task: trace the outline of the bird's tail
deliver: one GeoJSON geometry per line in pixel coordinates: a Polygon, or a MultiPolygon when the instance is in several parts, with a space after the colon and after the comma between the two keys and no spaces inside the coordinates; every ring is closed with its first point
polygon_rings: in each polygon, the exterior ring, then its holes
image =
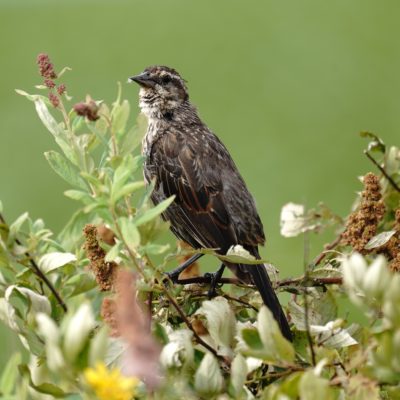
{"type": "Polygon", "coordinates": [[[251,277],[253,282],[257,288],[260,293],[264,303],[269,309],[272,313],[279,326],[282,333],[284,337],[290,341],[292,341],[292,336],[289,325],[287,321],[286,317],[277,297],[273,288],[266,269],[265,265],[260,264],[258,265],[243,265],[242,268],[246,270],[251,277]]]}

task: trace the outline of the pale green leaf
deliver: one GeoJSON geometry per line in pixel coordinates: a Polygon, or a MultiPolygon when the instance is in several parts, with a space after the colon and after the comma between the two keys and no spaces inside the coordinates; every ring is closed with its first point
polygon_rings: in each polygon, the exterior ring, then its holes
{"type": "Polygon", "coordinates": [[[203,395],[210,396],[214,395],[222,391],[224,382],[220,369],[218,362],[214,356],[210,353],[206,353],[201,362],[195,374],[195,387],[196,391],[203,395]]]}
{"type": "Polygon", "coordinates": [[[96,333],[95,337],[90,341],[89,359],[90,365],[94,365],[98,362],[104,359],[107,349],[109,334],[109,330],[107,326],[102,326],[96,333]]]}
{"type": "Polygon", "coordinates": [[[136,125],[129,130],[123,137],[120,144],[120,149],[121,155],[124,155],[130,153],[137,148],[140,144],[144,136],[147,129],[147,118],[143,114],[139,114],[137,120],[136,125]]]}
{"type": "Polygon", "coordinates": [[[28,220],[29,216],[30,215],[26,212],[21,215],[10,225],[9,230],[10,236],[14,237],[17,235],[21,228],[24,223],[28,220]]]}
{"type": "Polygon", "coordinates": [[[265,260],[257,259],[253,256],[245,249],[240,245],[235,245],[230,247],[225,255],[220,255],[216,253],[213,254],[223,261],[225,261],[237,264],[246,264],[250,265],[263,264],[266,262],[265,260]]]}
{"type": "Polygon", "coordinates": [[[330,386],[329,381],[318,376],[311,370],[304,373],[301,378],[299,384],[299,391],[301,400],[336,400],[336,395],[334,389],[330,386]]]}
{"type": "Polygon", "coordinates": [[[167,199],[161,202],[156,206],[147,210],[135,217],[135,222],[136,226],[139,226],[144,224],[152,220],[157,217],[168,208],[170,204],[174,201],[175,197],[176,196],[172,196],[167,199]]]}
{"type": "Polygon", "coordinates": [[[170,245],[168,244],[164,245],[160,245],[152,243],[149,243],[144,246],[141,248],[142,253],[150,255],[157,255],[162,254],[167,251],[170,247],[170,245]]]}
{"type": "Polygon", "coordinates": [[[92,198],[88,192],[84,191],[71,189],[64,192],[64,195],[74,200],[81,201],[87,201],[85,202],[92,200],[92,198]]]}
{"type": "Polygon", "coordinates": [[[113,245],[107,253],[105,257],[105,261],[107,262],[111,262],[116,260],[116,259],[119,255],[123,247],[123,243],[120,241],[119,241],[114,245],[113,245]]]}
{"type": "Polygon", "coordinates": [[[124,240],[130,249],[135,249],[140,243],[140,234],[137,228],[136,224],[133,219],[125,217],[122,217],[118,219],[118,223],[124,240]]]}
{"type": "Polygon", "coordinates": [[[379,234],[372,237],[364,247],[364,249],[369,250],[380,247],[386,244],[390,239],[396,232],[396,230],[390,230],[392,231],[387,231],[379,233],[379,234]]]}
{"type": "Polygon", "coordinates": [[[35,99],[35,104],[36,110],[41,120],[45,126],[53,136],[56,142],[60,147],[66,156],[72,163],[76,164],[76,156],[75,156],[67,136],[68,134],[61,125],[57,124],[57,122],[51,114],[41,96],[35,99]]]}
{"type": "Polygon", "coordinates": [[[8,361],[4,368],[3,373],[0,380],[0,392],[3,396],[11,395],[14,389],[17,380],[18,374],[18,370],[17,366],[22,362],[22,358],[20,353],[14,353],[8,361]]]}
{"type": "Polygon", "coordinates": [[[118,133],[124,131],[129,117],[130,110],[130,106],[128,101],[127,100],[123,100],[121,104],[115,104],[112,111],[112,128],[114,132],[118,133]]]}
{"type": "Polygon", "coordinates": [[[39,267],[44,273],[48,273],[56,269],[65,265],[73,262],[77,260],[76,256],[71,253],[54,252],[43,255],[40,259],[39,262],[39,267]]]}
{"type": "Polygon", "coordinates": [[[51,383],[43,383],[39,385],[35,385],[32,380],[31,375],[29,368],[26,364],[22,364],[18,366],[18,367],[20,375],[28,378],[30,386],[38,392],[41,393],[50,395],[57,398],[64,398],[69,394],[65,392],[62,389],[55,385],[51,383]]]}
{"type": "Polygon", "coordinates": [[[78,170],[71,164],[69,162],[64,156],[59,153],[55,151],[49,151],[45,152],[45,156],[50,165],[57,174],[67,182],[73,186],[78,187],[82,189],[87,189],[87,186],[85,182],[79,174],[78,170]]]}
{"type": "Polygon", "coordinates": [[[235,357],[232,362],[231,366],[230,383],[233,389],[235,396],[238,397],[243,390],[244,385],[247,377],[248,371],[246,361],[243,356],[239,352],[235,357]]]}
{"type": "Polygon", "coordinates": [[[258,323],[257,328],[259,332],[260,338],[264,346],[265,354],[265,360],[273,362],[293,363],[295,358],[295,352],[292,344],[287,339],[283,337],[279,327],[270,310],[266,306],[262,306],[259,312],[257,321],[258,323]]]}
{"type": "Polygon", "coordinates": [[[129,195],[145,186],[145,182],[143,181],[139,181],[135,182],[129,183],[123,186],[118,190],[113,192],[111,198],[112,203],[115,203],[120,199],[125,196],[129,195]]]}
{"type": "Polygon", "coordinates": [[[66,328],[64,340],[64,352],[65,356],[69,361],[73,362],[75,359],[83,349],[88,338],[96,324],[91,307],[88,303],[83,303],[71,318],[66,328]]]}
{"type": "Polygon", "coordinates": [[[223,297],[217,297],[211,300],[203,302],[201,307],[197,310],[195,314],[204,316],[206,319],[206,327],[211,337],[218,347],[218,352],[226,356],[232,356],[232,348],[233,342],[236,332],[236,321],[235,316],[227,300],[223,297]]]}
{"type": "Polygon", "coordinates": [[[29,100],[31,101],[35,101],[42,96],[38,95],[32,95],[23,90],[17,89],[15,89],[15,92],[20,95],[25,97],[29,100]]]}

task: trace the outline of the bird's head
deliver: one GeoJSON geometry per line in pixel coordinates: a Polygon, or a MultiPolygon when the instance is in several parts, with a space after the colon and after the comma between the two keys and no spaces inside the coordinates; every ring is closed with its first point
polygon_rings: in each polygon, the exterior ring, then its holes
{"type": "Polygon", "coordinates": [[[140,85],[140,99],[139,104],[143,113],[150,117],[161,117],[170,115],[183,104],[188,101],[189,96],[185,82],[176,70],[165,66],[152,66],[147,68],[140,74],[129,78],[129,82],[135,82],[140,85]]]}

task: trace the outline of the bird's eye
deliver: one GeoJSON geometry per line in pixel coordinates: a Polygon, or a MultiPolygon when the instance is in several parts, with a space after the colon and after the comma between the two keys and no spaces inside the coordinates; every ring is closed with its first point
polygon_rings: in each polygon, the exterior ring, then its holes
{"type": "Polygon", "coordinates": [[[162,82],[163,84],[167,84],[171,81],[171,77],[167,75],[166,75],[162,77],[162,82]]]}

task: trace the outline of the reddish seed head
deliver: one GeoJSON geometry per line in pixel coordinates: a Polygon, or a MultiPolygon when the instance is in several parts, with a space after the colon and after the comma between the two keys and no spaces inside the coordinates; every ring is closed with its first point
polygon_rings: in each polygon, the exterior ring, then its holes
{"type": "Polygon", "coordinates": [[[54,66],[53,65],[50,61],[50,59],[48,55],[44,53],[42,53],[38,55],[37,59],[37,63],[39,67],[39,71],[41,76],[48,79],[53,79],[57,78],[57,74],[54,70],[54,66]]]}
{"type": "Polygon", "coordinates": [[[51,103],[53,106],[53,107],[57,108],[59,106],[60,102],[59,98],[58,97],[58,96],[51,92],[49,94],[49,99],[51,103]]]}
{"type": "Polygon", "coordinates": [[[97,113],[98,113],[99,108],[96,103],[92,100],[90,100],[90,101],[86,103],[82,102],[75,104],[73,108],[76,113],[81,116],[85,117],[90,121],[95,121],[100,118],[97,113]]]}
{"type": "Polygon", "coordinates": [[[57,89],[58,94],[61,96],[65,93],[66,89],[66,88],[65,84],[62,84],[58,86],[57,89]]]}
{"type": "Polygon", "coordinates": [[[50,79],[45,79],[44,83],[47,88],[51,89],[55,87],[55,83],[50,79]]]}

